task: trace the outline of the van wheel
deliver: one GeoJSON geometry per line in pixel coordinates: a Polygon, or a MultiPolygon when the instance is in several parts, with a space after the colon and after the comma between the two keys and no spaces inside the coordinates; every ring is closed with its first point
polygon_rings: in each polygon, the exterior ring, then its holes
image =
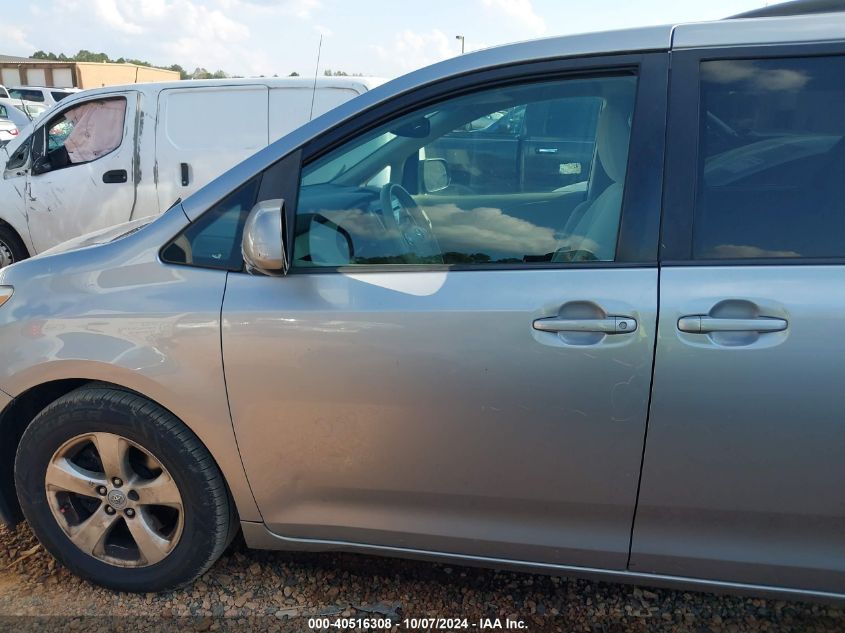
{"type": "Polygon", "coordinates": [[[27,250],[20,238],[10,226],[0,223],[0,268],[7,266],[27,258],[28,254],[27,250]]]}
{"type": "Polygon", "coordinates": [[[37,538],[58,560],[76,574],[102,586],[121,591],[148,592],[168,590],[197,578],[217,560],[231,539],[232,505],[224,479],[208,451],[185,425],[161,407],[133,393],[100,386],[78,388],[47,407],[29,425],[20,441],[15,462],[15,481],[23,512],[37,538]]]}

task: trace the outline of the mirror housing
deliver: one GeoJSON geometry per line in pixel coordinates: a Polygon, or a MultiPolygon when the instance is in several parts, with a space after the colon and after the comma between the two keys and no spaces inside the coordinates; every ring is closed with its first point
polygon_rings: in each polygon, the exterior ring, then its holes
{"type": "Polygon", "coordinates": [[[280,199],[272,199],[258,202],[251,210],[245,223],[242,242],[242,252],[248,271],[271,276],[281,276],[286,274],[288,270],[288,263],[285,245],[284,226],[284,201],[280,199]]]}
{"type": "Polygon", "coordinates": [[[441,158],[433,158],[421,161],[423,190],[427,193],[432,193],[444,190],[451,184],[451,177],[447,161],[441,158]]]}
{"type": "Polygon", "coordinates": [[[52,171],[53,167],[50,161],[45,154],[36,159],[31,168],[32,175],[38,175],[46,173],[52,171]]]}

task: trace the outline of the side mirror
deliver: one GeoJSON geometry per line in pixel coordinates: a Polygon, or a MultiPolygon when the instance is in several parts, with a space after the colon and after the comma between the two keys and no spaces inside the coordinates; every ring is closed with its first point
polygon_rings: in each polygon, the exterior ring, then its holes
{"type": "Polygon", "coordinates": [[[451,178],[447,161],[444,159],[434,158],[422,160],[422,181],[425,192],[430,193],[437,192],[445,189],[451,184],[451,178]]]}
{"type": "Polygon", "coordinates": [[[50,161],[46,155],[42,155],[34,162],[32,166],[31,171],[33,175],[38,175],[46,173],[52,171],[53,167],[50,161]]]}
{"type": "Polygon", "coordinates": [[[252,209],[245,223],[242,244],[242,253],[248,270],[271,276],[278,276],[285,275],[289,269],[286,255],[284,231],[284,202],[281,198],[258,202],[252,209]]]}

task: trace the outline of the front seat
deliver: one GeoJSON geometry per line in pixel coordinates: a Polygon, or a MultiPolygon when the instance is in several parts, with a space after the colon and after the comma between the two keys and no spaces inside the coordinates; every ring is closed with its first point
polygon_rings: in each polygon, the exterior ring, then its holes
{"type": "Polygon", "coordinates": [[[568,261],[594,258],[600,261],[610,261],[614,260],[621,212],[624,182],[629,148],[630,128],[628,121],[629,109],[620,104],[607,101],[600,114],[596,134],[597,155],[598,160],[611,182],[597,197],[585,201],[574,209],[564,229],[566,248],[556,251],[553,261],[568,261]],[[584,254],[592,255],[585,258],[584,254]]]}

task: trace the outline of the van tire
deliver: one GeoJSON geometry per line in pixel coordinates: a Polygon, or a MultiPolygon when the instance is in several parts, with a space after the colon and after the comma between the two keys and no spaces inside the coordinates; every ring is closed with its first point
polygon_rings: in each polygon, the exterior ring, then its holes
{"type": "MultiPolygon", "coordinates": [[[[19,444],[15,461],[15,484],[24,515],[41,544],[70,571],[97,584],[117,591],[153,592],[170,590],[192,581],[206,571],[221,555],[233,537],[237,526],[233,503],[223,476],[209,452],[192,431],[166,409],[132,392],[103,386],[86,386],[73,391],[45,408],[26,429],[19,444]],[[111,484],[108,473],[97,476],[107,482],[109,492],[99,497],[91,484],[90,492],[80,496],[84,503],[63,497],[59,502],[55,488],[48,494],[46,474],[59,455],[63,459],[80,459],[69,455],[93,450],[84,444],[89,434],[111,438],[117,436],[133,446],[122,462],[130,465],[139,449],[155,460],[177,489],[181,504],[181,528],[171,534],[174,544],[159,562],[144,559],[137,548],[135,566],[124,566],[114,560],[116,545],[104,545],[117,534],[131,532],[126,521],[140,521],[158,506],[145,506],[132,485],[139,480],[127,469],[127,481],[111,484]],[[91,554],[75,545],[68,530],[82,525],[87,518],[95,518],[107,510],[117,519],[91,554]],[[114,489],[124,494],[116,514],[110,506],[114,489]],[[126,498],[133,499],[137,508],[131,519],[123,505],[126,498]],[[84,513],[75,524],[65,517],[79,512],[84,513]],[[61,518],[55,513],[58,504],[62,513],[61,518]]],[[[90,465],[76,465],[92,472],[90,465]]],[[[123,552],[127,551],[124,535],[123,552]]]]}
{"type": "Polygon", "coordinates": [[[8,225],[0,222],[0,268],[23,260],[28,258],[29,254],[24,244],[16,232],[8,225]]]}

